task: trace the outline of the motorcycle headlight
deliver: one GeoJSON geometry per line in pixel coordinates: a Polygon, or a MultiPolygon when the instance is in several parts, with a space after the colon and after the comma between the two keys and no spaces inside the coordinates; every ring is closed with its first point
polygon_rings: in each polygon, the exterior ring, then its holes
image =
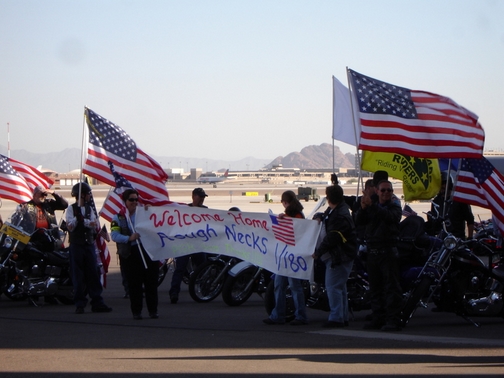
{"type": "Polygon", "coordinates": [[[457,238],[456,238],[453,236],[448,236],[444,239],[443,243],[445,248],[449,250],[451,250],[455,248],[457,244],[457,238]]]}
{"type": "Polygon", "coordinates": [[[4,241],[3,246],[4,247],[8,249],[11,248],[12,244],[12,238],[8,237],[6,237],[4,241]]]}

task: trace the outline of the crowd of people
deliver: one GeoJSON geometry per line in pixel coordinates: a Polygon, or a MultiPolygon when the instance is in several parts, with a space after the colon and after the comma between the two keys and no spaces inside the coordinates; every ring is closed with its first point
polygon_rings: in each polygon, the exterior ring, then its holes
{"type": "MultiPolygon", "coordinates": [[[[333,185],[326,187],[327,210],[315,215],[313,219],[322,225],[319,239],[312,253],[313,262],[324,269],[325,285],[330,309],[328,320],[321,325],[328,328],[340,328],[349,326],[349,310],[346,284],[361,244],[366,246],[366,267],[370,284],[371,314],[366,317],[365,329],[377,329],[385,331],[396,331],[401,329],[400,314],[402,303],[402,292],[399,280],[399,258],[397,245],[402,211],[400,200],[394,194],[394,190],[386,172],[377,171],[373,178],[366,181],[361,196],[345,196],[334,174],[333,185]]],[[[74,294],[75,314],[83,314],[89,301],[92,312],[109,312],[113,310],[104,303],[94,242],[96,235],[97,216],[91,207],[92,188],[85,182],[73,185],[71,195],[76,201],[71,205],[56,192],[39,186],[34,189],[32,200],[21,205],[37,228],[49,228],[56,223],[55,210],[66,210],[65,229],[69,235],[69,254],[74,294]]],[[[121,196],[125,209],[114,216],[110,224],[111,238],[116,243],[125,293],[124,297],[129,299],[133,319],[142,320],[143,301],[145,297],[148,316],[153,319],[158,319],[158,286],[159,262],[151,260],[142,245],[141,236],[135,229],[136,214],[139,204],[139,193],[134,189],[126,189],[121,196]]],[[[295,309],[294,320],[290,321],[290,325],[307,325],[308,321],[302,280],[276,274],[274,280],[275,305],[269,317],[262,321],[268,325],[278,325],[287,323],[286,310],[286,290],[290,288],[295,309]]],[[[443,175],[441,191],[433,201],[432,212],[446,214],[448,230],[458,237],[472,237],[474,221],[470,206],[449,200],[453,185],[449,176],[443,175]]],[[[205,259],[204,253],[177,257],[169,291],[169,299],[172,304],[178,303],[182,279],[190,259],[196,265],[205,259]]],[[[292,190],[282,193],[281,201],[285,211],[277,217],[304,219],[303,207],[292,190]]],[[[207,195],[202,188],[195,188],[192,192],[192,200],[187,206],[206,208],[204,202],[207,195]]],[[[433,235],[439,233],[441,225],[436,217],[426,223],[426,232],[433,235]]],[[[51,301],[52,297],[46,297],[46,301],[51,301]]]]}

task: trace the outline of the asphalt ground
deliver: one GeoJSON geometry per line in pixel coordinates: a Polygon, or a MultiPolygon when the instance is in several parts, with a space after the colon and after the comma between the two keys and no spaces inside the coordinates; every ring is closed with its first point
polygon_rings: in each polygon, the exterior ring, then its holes
{"type": "Polygon", "coordinates": [[[310,324],[305,326],[277,325],[271,326],[261,323],[267,315],[261,298],[256,293],[240,307],[228,307],[220,297],[209,303],[195,303],[189,295],[185,284],[178,304],[171,304],[168,299],[169,275],[160,287],[159,319],[133,320],[129,307],[129,299],[124,299],[117,264],[113,258],[103,296],[107,304],[113,308],[112,313],[92,313],[88,307],[83,315],[75,315],[73,305],[44,305],[41,298],[39,307],[30,306],[27,301],[12,302],[3,295],[0,299],[1,344],[0,351],[0,377],[106,377],[118,375],[126,377],[155,377],[159,376],[196,377],[273,377],[378,376],[394,374],[419,377],[430,375],[441,376],[461,375],[502,376],[504,372],[504,320],[496,318],[478,319],[482,323],[479,328],[452,314],[431,312],[429,308],[419,310],[406,328],[399,332],[389,333],[363,330],[365,311],[355,312],[348,328],[327,330],[321,327],[327,316],[325,312],[308,309],[310,324]]]}
{"type": "MultiPolygon", "coordinates": [[[[348,328],[327,330],[321,327],[328,314],[324,312],[308,308],[309,325],[303,326],[277,325],[269,327],[261,322],[267,315],[261,298],[256,293],[241,307],[228,307],[220,297],[209,303],[195,303],[189,295],[184,284],[178,304],[169,304],[168,293],[171,272],[159,288],[159,319],[133,320],[129,307],[129,299],[124,299],[114,247],[112,243],[108,246],[113,257],[103,295],[107,304],[113,308],[112,313],[91,313],[89,307],[83,315],[74,314],[74,307],[63,304],[32,306],[26,301],[14,302],[4,296],[0,297],[1,344],[0,349],[0,377],[159,377],[341,377],[348,376],[379,377],[392,374],[411,377],[463,375],[485,377],[504,376],[504,320],[500,318],[479,318],[480,328],[453,314],[432,312],[430,308],[418,310],[406,328],[399,332],[390,333],[363,330],[365,311],[356,312],[348,328]]],[[[219,204],[208,201],[212,207],[227,206],[229,198],[223,198],[219,204]]],[[[259,204],[243,201],[244,211],[259,204]]],[[[278,206],[274,202],[260,206],[278,206]]]]}

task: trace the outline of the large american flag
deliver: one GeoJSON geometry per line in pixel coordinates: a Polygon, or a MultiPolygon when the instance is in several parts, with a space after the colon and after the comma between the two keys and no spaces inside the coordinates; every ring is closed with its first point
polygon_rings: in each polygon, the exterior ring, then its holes
{"type": "Polygon", "coordinates": [[[270,214],[270,216],[272,223],[272,229],[276,240],[278,240],[288,245],[295,246],[295,239],[293,223],[293,219],[289,217],[280,218],[276,215],[270,214]]]}
{"type": "Polygon", "coordinates": [[[88,155],[82,172],[112,186],[115,186],[114,178],[109,169],[108,162],[113,162],[116,170],[133,184],[143,198],[159,205],[169,203],[168,193],[165,184],[168,177],[159,164],[140,149],[127,133],[118,126],[102,117],[86,107],[85,112],[89,133],[88,155]]]}
{"type": "Polygon", "coordinates": [[[366,76],[349,69],[349,77],[358,106],[361,122],[360,149],[378,152],[394,152],[422,158],[478,158],[482,156],[484,141],[484,130],[478,122],[478,117],[449,98],[428,92],[412,90],[387,83],[366,76]]]}
{"type": "Polygon", "coordinates": [[[493,215],[498,221],[498,227],[503,234],[504,232],[504,178],[493,166],[486,158],[482,157],[478,159],[461,159],[461,165],[458,174],[454,192],[453,199],[470,204],[490,209],[493,215]]]}
{"type": "Polygon", "coordinates": [[[0,154],[0,197],[19,203],[27,202],[31,200],[33,195],[33,189],[39,185],[48,188],[52,185],[53,181],[44,175],[35,168],[0,154]]]}
{"type": "Polygon", "coordinates": [[[37,186],[41,186],[47,189],[53,185],[54,181],[45,175],[36,168],[11,158],[7,158],[14,170],[15,170],[24,178],[28,185],[32,190],[37,186]]]}

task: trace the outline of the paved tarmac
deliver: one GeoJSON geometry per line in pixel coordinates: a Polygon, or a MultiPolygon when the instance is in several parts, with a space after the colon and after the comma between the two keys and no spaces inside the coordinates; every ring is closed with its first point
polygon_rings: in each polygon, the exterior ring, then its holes
{"type": "Polygon", "coordinates": [[[168,298],[169,276],[160,287],[159,319],[133,320],[129,308],[129,300],[122,298],[122,289],[117,265],[114,258],[108,277],[108,287],[104,292],[105,302],[113,308],[113,312],[104,314],[87,312],[82,315],[74,314],[74,307],[60,304],[32,307],[26,301],[12,302],[3,295],[0,299],[0,321],[2,325],[0,355],[0,377],[108,377],[118,375],[122,377],[155,377],[159,376],[188,377],[274,377],[379,376],[393,374],[421,377],[429,375],[442,376],[460,375],[499,376],[504,375],[504,320],[495,318],[481,319],[482,326],[477,328],[452,314],[433,313],[428,309],[419,310],[406,328],[400,332],[390,333],[363,330],[365,312],[357,312],[349,327],[341,330],[327,330],[321,327],[328,313],[308,308],[310,324],[306,326],[277,325],[269,326],[261,323],[266,314],[261,298],[256,294],[240,307],[227,307],[220,297],[210,303],[203,304],[192,301],[184,284],[179,304],[170,304],[168,298]]]}
{"type": "MultiPolygon", "coordinates": [[[[26,301],[12,302],[4,296],[0,297],[1,344],[0,349],[0,377],[159,377],[339,377],[350,376],[377,377],[391,374],[411,377],[469,375],[483,377],[502,377],[504,373],[504,320],[500,318],[477,319],[482,325],[478,328],[452,314],[431,312],[430,308],[419,310],[406,328],[396,333],[363,330],[365,312],[356,312],[348,328],[328,331],[320,326],[328,314],[318,310],[308,309],[309,325],[296,327],[288,325],[269,326],[262,323],[266,315],[261,297],[255,294],[241,307],[227,307],[220,297],[210,303],[203,304],[192,301],[184,284],[178,305],[169,304],[168,296],[170,275],[160,287],[159,319],[133,320],[129,308],[129,300],[123,298],[114,245],[110,244],[112,260],[104,296],[106,302],[114,311],[106,314],[86,312],[83,316],[74,314],[74,307],[60,304],[32,307],[26,301]]],[[[220,205],[227,206],[226,198],[220,205]]]]}

